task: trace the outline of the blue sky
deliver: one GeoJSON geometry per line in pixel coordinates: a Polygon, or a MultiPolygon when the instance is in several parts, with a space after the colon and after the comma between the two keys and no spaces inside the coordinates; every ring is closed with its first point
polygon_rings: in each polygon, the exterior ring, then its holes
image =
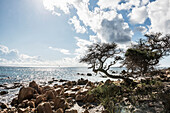
{"type": "MultiPolygon", "coordinates": [[[[132,43],[136,41],[140,38],[144,38],[142,34],[149,32],[161,32],[165,34],[170,33],[170,4],[169,0],[158,0],[154,1],[144,0],[61,0],[63,1],[57,0],[0,0],[0,65],[29,66],[59,66],[57,65],[66,66],[81,66],[83,65],[78,63],[78,59],[83,55],[86,49],[86,46],[94,42],[115,42],[122,48],[126,49],[132,43]],[[158,17],[166,17],[163,19],[159,19],[158,17]]],[[[163,66],[168,66],[167,60],[170,58],[166,58],[161,64],[163,66]]]]}

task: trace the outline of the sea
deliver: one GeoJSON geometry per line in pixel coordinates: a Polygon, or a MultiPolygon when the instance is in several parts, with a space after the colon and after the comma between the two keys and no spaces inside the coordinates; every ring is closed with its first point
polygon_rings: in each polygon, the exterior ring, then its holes
{"type": "MultiPolygon", "coordinates": [[[[96,74],[91,71],[93,70],[91,70],[86,67],[5,67],[1,66],[0,69],[0,92],[2,91],[6,91],[9,93],[5,95],[0,95],[0,102],[9,103],[10,103],[13,98],[16,97],[19,91],[20,87],[14,88],[9,88],[15,85],[13,84],[22,84],[22,86],[27,86],[29,83],[30,82],[34,80],[35,81],[39,84],[42,85],[49,85],[49,81],[56,80],[60,80],[60,79],[72,81],[76,81],[81,78],[86,79],[87,79],[94,82],[99,81],[104,81],[111,78],[104,78],[102,77],[103,75],[99,73],[100,74],[96,74]],[[88,73],[92,74],[92,76],[87,76],[87,72],[88,73]],[[3,87],[4,86],[6,87],[3,87]]],[[[110,69],[115,72],[118,74],[123,70],[126,68],[121,68],[115,67],[110,69]]]]}

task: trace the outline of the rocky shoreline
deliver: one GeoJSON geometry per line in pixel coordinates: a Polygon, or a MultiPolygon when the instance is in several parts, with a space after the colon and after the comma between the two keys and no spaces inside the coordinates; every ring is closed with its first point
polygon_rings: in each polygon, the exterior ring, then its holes
{"type": "MultiPolygon", "coordinates": [[[[102,104],[100,100],[100,94],[94,93],[89,93],[95,89],[100,88],[107,86],[106,88],[111,87],[111,90],[108,91],[114,94],[116,90],[122,93],[114,95],[110,94],[117,98],[121,98],[119,103],[127,103],[123,106],[130,108],[126,111],[129,112],[133,111],[139,113],[144,113],[143,109],[152,113],[156,112],[154,111],[161,112],[163,111],[165,107],[168,109],[170,108],[169,103],[165,103],[170,101],[169,95],[164,101],[155,97],[151,99],[149,96],[151,96],[150,93],[154,93],[151,95],[156,96],[153,94],[161,94],[165,97],[170,94],[170,72],[158,76],[154,78],[148,78],[136,81],[133,81],[136,83],[135,86],[128,86],[122,81],[114,81],[108,80],[104,82],[92,82],[88,80],[82,79],[82,78],[77,81],[60,80],[56,80],[48,81],[49,85],[39,85],[34,81],[30,82],[27,87],[22,85],[16,84],[16,88],[22,86],[19,91],[17,97],[13,98],[10,104],[0,102],[0,112],[3,113],[109,113],[108,109],[106,109],[107,105],[102,104]],[[139,105],[136,107],[133,101],[139,105]],[[144,92],[150,92],[146,94],[144,92]]],[[[4,95],[8,93],[4,91],[0,93],[4,95]]]]}
{"type": "MultiPolygon", "coordinates": [[[[39,113],[76,113],[81,111],[85,113],[92,112],[94,111],[92,110],[97,110],[97,112],[101,112],[104,108],[98,104],[100,103],[95,99],[94,95],[89,94],[88,92],[99,84],[98,82],[94,83],[90,81],[82,79],[80,79],[77,81],[58,80],[63,83],[61,84],[63,85],[54,84],[52,87],[48,85],[47,86],[43,86],[39,85],[34,81],[30,82],[28,87],[24,87],[24,85],[20,90],[18,96],[12,100],[10,107],[4,103],[0,103],[0,108],[1,106],[0,112],[9,113],[16,113],[14,112],[25,113],[30,112],[34,113],[38,112],[39,113]],[[90,110],[88,112],[88,109],[92,109],[90,110]],[[100,111],[99,109],[100,106],[100,111]]],[[[58,81],[54,79],[53,82],[58,81]]],[[[53,81],[48,82],[51,83],[53,81]]]]}

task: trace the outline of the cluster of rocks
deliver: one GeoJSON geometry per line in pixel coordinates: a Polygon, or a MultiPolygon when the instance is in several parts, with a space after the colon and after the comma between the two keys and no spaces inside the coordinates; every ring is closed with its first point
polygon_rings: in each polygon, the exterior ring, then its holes
{"type": "Polygon", "coordinates": [[[5,113],[16,113],[14,112],[23,113],[28,113],[26,112],[35,113],[78,113],[77,109],[73,109],[75,104],[81,105],[80,106],[84,109],[83,113],[87,113],[89,112],[88,110],[96,106],[98,106],[98,102],[94,95],[89,93],[89,89],[90,90],[96,86],[96,84],[87,80],[81,79],[77,80],[79,81],[64,81],[62,85],[55,84],[54,86],[42,86],[38,85],[35,81],[30,82],[28,87],[24,87],[24,85],[20,90],[18,96],[11,101],[13,102],[10,103],[12,107],[10,107],[4,103],[0,103],[0,112],[5,113]]]}

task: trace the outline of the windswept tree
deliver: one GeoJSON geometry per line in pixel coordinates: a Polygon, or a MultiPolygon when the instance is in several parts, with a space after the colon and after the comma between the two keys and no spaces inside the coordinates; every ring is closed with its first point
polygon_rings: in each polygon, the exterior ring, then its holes
{"type": "Polygon", "coordinates": [[[159,62],[162,57],[163,59],[163,56],[166,56],[170,54],[170,35],[168,35],[161,37],[162,34],[160,33],[153,33],[145,35],[147,38],[146,40],[142,39],[141,38],[137,45],[133,45],[132,48],[130,48],[126,51],[125,55],[125,59],[122,64],[126,66],[128,70],[131,70],[131,74],[136,73],[140,73],[140,75],[144,75],[149,71],[153,69],[159,62]]]}
{"type": "Polygon", "coordinates": [[[98,73],[96,72],[101,72],[108,76],[109,77],[113,78],[117,78],[124,79],[124,77],[122,76],[115,76],[115,75],[113,76],[109,71],[111,67],[112,66],[116,64],[118,62],[116,61],[122,60],[122,59],[120,55],[121,51],[120,49],[117,49],[117,44],[113,43],[109,44],[110,43],[101,43],[103,44],[94,43],[94,44],[88,47],[87,53],[84,57],[80,59],[80,62],[85,63],[87,63],[93,71],[93,72],[98,73]]]}

